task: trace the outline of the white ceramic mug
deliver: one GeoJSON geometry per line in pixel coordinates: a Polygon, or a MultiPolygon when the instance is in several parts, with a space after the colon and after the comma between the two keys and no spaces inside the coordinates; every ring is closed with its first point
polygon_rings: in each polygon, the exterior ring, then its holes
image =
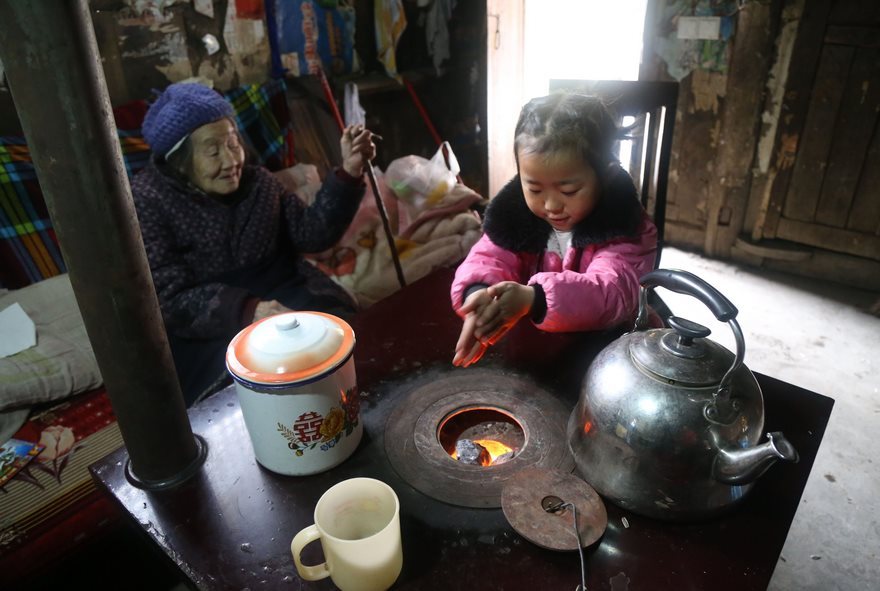
{"type": "Polygon", "coordinates": [[[329,576],[342,591],[382,591],[389,588],[399,576],[402,566],[402,550],[399,517],[399,501],[393,489],[384,482],[369,478],[354,478],[337,483],[326,491],[317,502],[314,512],[314,523],[296,534],[291,543],[291,550],[298,573],[305,580],[315,581],[329,576]],[[304,565],[301,560],[301,552],[305,546],[315,540],[320,540],[326,562],[314,566],[304,565]]]}

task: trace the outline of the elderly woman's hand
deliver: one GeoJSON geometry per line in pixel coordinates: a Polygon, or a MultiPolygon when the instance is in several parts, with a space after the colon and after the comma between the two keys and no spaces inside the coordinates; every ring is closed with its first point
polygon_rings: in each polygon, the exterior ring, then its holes
{"type": "Polygon", "coordinates": [[[343,164],[343,169],[350,175],[357,178],[362,177],[366,163],[375,157],[376,148],[372,140],[373,133],[360,124],[346,127],[340,140],[343,164]]]}
{"type": "Polygon", "coordinates": [[[255,322],[264,318],[275,315],[295,311],[285,306],[276,300],[270,300],[268,301],[260,301],[256,307],[253,320],[255,322]]]}

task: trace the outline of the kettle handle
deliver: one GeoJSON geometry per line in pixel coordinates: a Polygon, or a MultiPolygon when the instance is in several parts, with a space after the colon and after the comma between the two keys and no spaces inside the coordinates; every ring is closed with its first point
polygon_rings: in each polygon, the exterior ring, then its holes
{"type": "Polygon", "coordinates": [[[726,297],[709,284],[695,275],[687,271],[671,269],[658,269],[648,273],[641,277],[640,282],[641,287],[640,294],[639,319],[645,316],[645,323],[647,316],[647,290],[654,287],[663,287],[675,292],[695,297],[708,307],[718,320],[722,322],[727,322],[737,316],[738,310],[726,297]]]}
{"type": "Polygon", "coordinates": [[[707,306],[719,322],[728,322],[735,338],[736,352],[733,364],[723,377],[715,394],[725,399],[729,392],[729,386],[733,374],[743,363],[745,352],[744,338],[740,326],[735,319],[739,310],[720,292],[702,279],[687,271],[671,269],[658,269],[643,275],[640,279],[639,309],[634,330],[645,330],[648,326],[648,306],[647,299],[648,291],[655,287],[662,287],[678,293],[693,296],[707,306]]]}

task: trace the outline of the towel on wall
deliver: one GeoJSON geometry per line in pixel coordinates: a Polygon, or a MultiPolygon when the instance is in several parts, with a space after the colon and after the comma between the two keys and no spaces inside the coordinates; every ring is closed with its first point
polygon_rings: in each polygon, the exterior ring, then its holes
{"type": "Polygon", "coordinates": [[[397,44],[407,25],[406,18],[401,0],[376,0],[374,4],[374,21],[377,51],[377,57],[383,65],[387,75],[399,81],[403,81],[397,70],[396,53],[397,44]]]}

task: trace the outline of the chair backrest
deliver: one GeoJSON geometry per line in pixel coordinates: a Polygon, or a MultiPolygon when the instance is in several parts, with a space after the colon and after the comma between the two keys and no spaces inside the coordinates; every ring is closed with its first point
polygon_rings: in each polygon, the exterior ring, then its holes
{"type": "Polygon", "coordinates": [[[658,231],[658,245],[655,267],[659,264],[663,244],[667,186],[678,92],[678,82],[590,80],[570,80],[552,79],[550,83],[550,91],[572,91],[600,97],[617,120],[618,125],[622,125],[624,117],[632,117],[635,121],[631,132],[632,146],[630,161],[621,163],[629,169],[639,191],[642,204],[654,221],[658,231]]]}

